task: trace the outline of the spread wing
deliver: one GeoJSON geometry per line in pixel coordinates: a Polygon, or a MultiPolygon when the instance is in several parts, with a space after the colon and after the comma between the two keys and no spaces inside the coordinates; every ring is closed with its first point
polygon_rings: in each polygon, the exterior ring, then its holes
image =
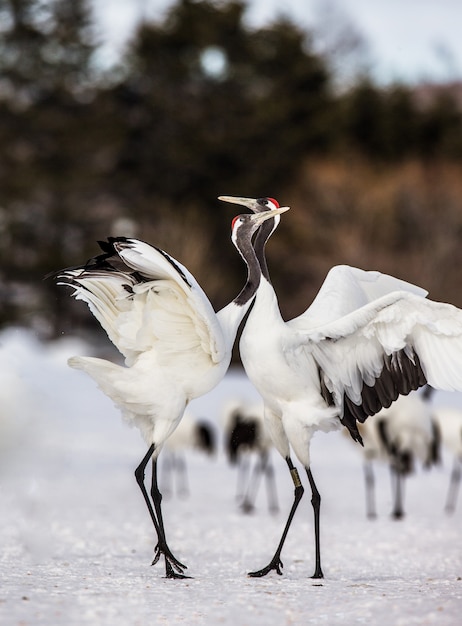
{"type": "Polygon", "coordinates": [[[339,265],[331,268],[314,300],[305,312],[287,323],[290,328],[296,330],[309,330],[315,327],[341,318],[367,304],[390,293],[398,291],[404,291],[425,297],[428,292],[417,286],[389,275],[376,271],[365,271],[358,268],[345,265],[339,265]]]}
{"type": "Polygon", "coordinates": [[[326,398],[341,409],[341,417],[355,438],[356,420],[361,422],[384,407],[388,406],[401,394],[406,394],[428,382],[433,387],[445,390],[462,390],[462,311],[449,304],[435,302],[406,291],[397,291],[385,295],[334,321],[306,331],[298,331],[295,341],[310,353],[319,366],[321,383],[326,398]]]}
{"type": "Polygon", "coordinates": [[[124,356],[129,366],[142,353],[153,349],[160,361],[170,359],[172,355],[191,354],[217,363],[222,359],[226,351],[222,330],[210,301],[190,272],[182,265],[163,251],[136,239],[110,238],[105,242],[100,242],[103,253],[89,260],[84,266],[65,270],[60,273],[61,284],[68,284],[74,288],[74,298],[85,301],[113,343],[124,356]]]}

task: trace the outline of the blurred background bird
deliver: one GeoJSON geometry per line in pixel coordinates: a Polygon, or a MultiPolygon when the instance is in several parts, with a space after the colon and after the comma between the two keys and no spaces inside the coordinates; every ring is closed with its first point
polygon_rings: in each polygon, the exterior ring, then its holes
{"type": "Polygon", "coordinates": [[[215,427],[210,420],[197,417],[190,411],[186,410],[180,423],[164,444],[160,477],[160,488],[164,497],[168,497],[176,493],[181,497],[186,497],[190,494],[188,475],[188,455],[194,452],[198,452],[211,458],[216,455],[218,434],[215,427]]]}
{"type": "Polygon", "coordinates": [[[404,518],[404,480],[416,470],[418,462],[424,469],[429,469],[441,461],[439,432],[433,420],[434,413],[420,393],[413,392],[407,396],[401,396],[387,408],[383,409],[359,426],[364,445],[360,451],[364,458],[364,472],[366,496],[366,514],[371,519],[376,517],[374,463],[383,462],[389,466],[391,479],[393,508],[391,516],[395,519],[404,518]]]}
{"type": "Polygon", "coordinates": [[[273,463],[271,457],[273,444],[265,425],[263,415],[263,407],[261,403],[252,403],[243,400],[227,401],[224,409],[223,430],[224,446],[229,463],[237,468],[237,479],[236,498],[242,511],[250,514],[254,509],[262,477],[265,482],[269,512],[276,513],[279,509],[273,463]]]}

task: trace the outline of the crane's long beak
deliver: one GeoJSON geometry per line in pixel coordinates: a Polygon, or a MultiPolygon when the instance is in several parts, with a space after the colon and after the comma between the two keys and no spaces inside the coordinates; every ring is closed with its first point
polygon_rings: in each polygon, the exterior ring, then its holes
{"type": "Polygon", "coordinates": [[[286,206],[284,207],[279,207],[279,208],[259,213],[255,213],[249,217],[256,223],[259,225],[268,219],[273,218],[280,214],[284,213],[290,209],[290,207],[286,206]]]}
{"type": "Polygon", "coordinates": [[[225,202],[241,205],[249,209],[255,213],[258,206],[257,199],[253,198],[240,197],[228,196],[219,196],[218,199],[225,202]]]}
{"type": "MultiPolygon", "coordinates": [[[[259,199],[243,197],[227,196],[219,196],[218,199],[222,201],[243,206],[249,209],[253,213],[266,213],[269,211],[264,204],[259,199]]],[[[284,207],[286,211],[290,207],[284,207]]]]}

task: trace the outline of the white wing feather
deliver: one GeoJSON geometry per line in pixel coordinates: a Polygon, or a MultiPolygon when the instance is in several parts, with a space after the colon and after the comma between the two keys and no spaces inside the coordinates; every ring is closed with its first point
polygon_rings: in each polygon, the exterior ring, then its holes
{"type": "Polygon", "coordinates": [[[116,242],[115,246],[119,255],[129,268],[142,274],[145,282],[137,282],[129,272],[72,270],[66,272],[72,279],[72,285],[75,289],[74,296],[86,302],[114,344],[126,358],[127,365],[131,365],[140,354],[153,349],[159,360],[170,359],[172,354],[188,354],[188,358],[202,356],[216,364],[223,358],[226,348],[222,330],[210,301],[192,275],[186,268],[163,252],[137,240],[128,240],[124,242],[116,242]]]}
{"type": "Polygon", "coordinates": [[[301,315],[287,322],[288,327],[294,330],[308,330],[315,327],[341,318],[375,300],[395,291],[404,291],[425,297],[428,292],[417,286],[389,275],[374,271],[365,271],[358,268],[345,265],[339,265],[330,269],[318,293],[309,308],[301,315]]]}
{"type": "Polygon", "coordinates": [[[357,405],[360,401],[363,381],[371,386],[382,370],[385,356],[404,350],[412,360],[413,350],[418,356],[428,383],[437,388],[447,390],[462,389],[462,311],[449,304],[434,302],[408,292],[401,291],[386,295],[335,321],[304,332],[295,333],[294,345],[303,343],[306,349],[319,364],[324,373],[327,385],[340,406],[345,392],[357,405]]]}

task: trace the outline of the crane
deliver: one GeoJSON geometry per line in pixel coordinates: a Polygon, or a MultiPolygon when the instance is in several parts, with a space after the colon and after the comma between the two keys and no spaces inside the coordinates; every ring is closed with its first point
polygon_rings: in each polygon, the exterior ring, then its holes
{"type": "Polygon", "coordinates": [[[451,471],[450,480],[445,507],[445,511],[449,514],[454,513],[456,507],[459,488],[461,479],[462,455],[462,412],[459,408],[442,406],[434,408],[433,415],[435,422],[440,433],[443,445],[453,456],[453,466],[451,471]]]}
{"type": "Polygon", "coordinates": [[[393,504],[392,517],[397,520],[404,517],[404,479],[414,471],[417,460],[426,470],[440,462],[440,441],[439,432],[434,422],[431,409],[418,392],[412,392],[408,395],[400,397],[387,408],[381,410],[361,425],[360,431],[364,444],[364,471],[366,494],[366,506],[367,516],[371,519],[376,517],[374,490],[374,474],[372,466],[374,460],[382,460],[388,463],[391,475],[393,504]]]}
{"type": "Polygon", "coordinates": [[[167,578],[185,578],[186,566],[173,555],[167,543],[157,478],[157,459],[163,444],[178,425],[189,402],[214,388],[226,373],[230,362],[232,348],[238,328],[254,297],[260,278],[260,272],[251,241],[253,234],[263,222],[273,218],[272,227],[267,233],[271,234],[279,221],[279,215],[290,207],[279,207],[267,214],[236,216],[232,223],[232,241],[247,265],[248,273],[244,287],[233,301],[216,313],[206,295],[190,272],[180,263],[162,250],[137,239],[118,237],[99,242],[103,253],[92,258],[83,266],[65,269],[57,273],[60,284],[72,286],[74,298],[85,302],[112,342],[125,358],[125,367],[96,357],[72,357],[68,362],[71,367],[82,370],[92,377],[101,389],[118,407],[127,423],[138,427],[149,449],[134,472],[157,535],[153,566],[164,555],[167,578]],[[144,484],[146,467],[152,458],[151,499],[144,484]]]}
{"type": "MultiPolygon", "coordinates": [[[[240,354],[246,373],[264,400],[266,422],[276,448],[287,463],[294,485],[294,499],[278,546],[268,565],[248,575],[259,578],[273,571],[282,574],[281,552],[294,515],[304,491],[298,471],[291,458],[291,448],[304,468],[311,488],[315,539],[315,579],[323,578],[320,544],[320,496],[310,466],[310,441],[315,432],[337,430],[343,423],[355,441],[362,442],[357,424],[403,395],[428,383],[439,389],[452,390],[462,389],[462,311],[452,305],[428,300],[426,290],[388,275],[343,265],[331,268],[312,304],[299,316],[287,322],[281,316],[275,291],[271,283],[265,256],[265,231],[272,226],[269,220],[257,234],[254,244],[262,275],[255,299],[240,338],[240,354]]],[[[221,200],[244,206],[254,212],[272,210],[279,205],[275,199],[220,196],[221,200]]]]}
{"type": "MultiPolygon", "coordinates": [[[[446,499],[445,508],[446,513],[451,514],[455,512],[462,471],[462,410],[454,406],[446,406],[432,406],[432,417],[443,446],[453,457],[453,465],[450,476],[450,481],[446,499]]],[[[429,384],[422,394],[427,403],[430,403],[434,390],[429,384]]]]}
{"type": "Polygon", "coordinates": [[[165,442],[162,461],[161,485],[164,497],[173,493],[173,480],[175,473],[177,480],[177,492],[180,497],[187,497],[189,493],[186,458],[188,451],[196,450],[213,457],[217,446],[215,431],[211,423],[204,419],[197,417],[187,410],[178,426],[169,438],[165,442]]]}
{"type": "Polygon", "coordinates": [[[276,513],[279,509],[273,465],[271,459],[272,440],[266,431],[261,404],[250,403],[240,399],[229,404],[226,408],[224,435],[224,441],[229,463],[237,465],[237,497],[240,502],[240,507],[244,513],[251,513],[254,509],[260,481],[263,476],[266,480],[268,502],[270,513],[276,513]],[[256,456],[253,472],[250,472],[249,464],[251,456],[256,456]]]}

